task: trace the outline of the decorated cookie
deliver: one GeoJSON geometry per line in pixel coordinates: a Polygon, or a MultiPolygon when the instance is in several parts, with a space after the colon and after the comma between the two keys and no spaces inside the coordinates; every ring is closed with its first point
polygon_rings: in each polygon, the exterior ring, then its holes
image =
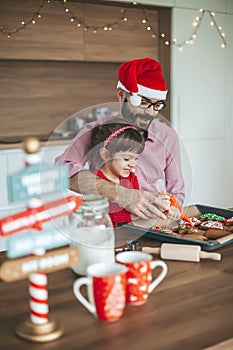
{"type": "Polygon", "coordinates": [[[179,226],[178,225],[173,228],[173,232],[178,233],[179,231],[179,226]]]}
{"type": "Polygon", "coordinates": [[[179,223],[179,227],[182,229],[187,228],[191,228],[193,225],[186,221],[182,220],[180,220],[179,223]]]}
{"type": "Polygon", "coordinates": [[[157,226],[155,226],[151,228],[151,230],[159,232],[168,233],[169,234],[173,232],[169,229],[165,227],[157,226]]]}
{"type": "Polygon", "coordinates": [[[165,227],[155,226],[151,228],[152,231],[156,231],[158,232],[165,233],[175,236],[179,236],[177,233],[165,227]]]}
{"type": "Polygon", "coordinates": [[[202,229],[206,230],[211,228],[216,229],[222,230],[223,228],[223,227],[222,223],[218,221],[209,220],[204,222],[198,227],[201,229],[202,229]]]}
{"type": "Polygon", "coordinates": [[[188,233],[188,229],[179,229],[178,231],[179,235],[183,235],[182,236],[187,234],[188,233]]]}
{"type": "Polygon", "coordinates": [[[198,231],[198,229],[197,229],[192,226],[193,227],[188,228],[187,232],[188,234],[191,233],[197,233],[198,231]]]}
{"type": "MultiPolygon", "coordinates": [[[[189,233],[198,232],[198,231],[195,227],[194,229],[194,225],[187,222],[181,219],[179,222],[179,224],[172,230],[174,231],[180,234],[180,235],[184,235],[189,233]]],[[[200,222],[202,221],[198,220],[200,224],[200,222]]],[[[195,221],[194,219],[193,222],[195,221]]],[[[192,219],[191,217],[190,219],[192,219]]]]}
{"type": "Polygon", "coordinates": [[[229,232],[225,230],[221,230],[212,228],[207,230],[206,231],[204,235],[209,239],[217,239],[225,236],[229,234],[229,232]]]}
{"type": "Polygon", "coordinates": [[[183,228],[179,229],[178,233],[181,235],[184,235],[192,233],[196,233],[199,231],[195,228],[193,227],[195,226],[189,226],[191,227],[183,228]]]}
{"type": "Polygon", "coordinates": [[[227,219],[226,218],[224,224],[227,225],[233,225],[233,217],[231,217],[227,219]]]}
{"type": "Polygon", "coordinates": [[[191,222],[193,226],[199,226],[197,225],[201,224],[201,220],[197,219],[199,218],[194,217],[190,217],[191,222]]]}
{"type": "Polygon", "coordinates": [[[203,220],[204,219],[205,221],[205,219],[209,220],[218,221],[224,222],[225,221],[225,217],[217,215],[218,214],[210,213],[206,213],[201,215],[200,216],[199,218],[203,220]]]}

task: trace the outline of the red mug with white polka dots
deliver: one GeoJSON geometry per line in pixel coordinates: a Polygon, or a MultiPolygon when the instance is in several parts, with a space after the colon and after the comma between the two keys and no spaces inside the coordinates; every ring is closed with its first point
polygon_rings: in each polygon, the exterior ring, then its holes
{"type": "Polygon", "coordinates": [[[124,265],[128,270],[126,274],[127,279],[126,292],[126,303],[134,305],[139,305],[145,303],[148,298],[149,294],[157,287],[166,276],[168,271],[167,266],[165,262],[160,260],[153,260],[152,255],[143,252],[137,251],[129,251],[116,254],[116,261],[119,263],[124,265]],[[153,279],[152,274],[153,270],[159,266],[162,270],[158,276],[153,279]]]}
{"type": "Polygon", "coordinates": [[[73,291],[76,297],[84,307],[96,317],[105,321],[117,321],[123,314],[126,303],[126,276],[127,268],[121,264],[113,263],[97,263],[89,266],[87,269],[87,277],[80,278],[75,281],[73,287],[73,291]],[[87,285],[88,299],[85,298],[81,292],[81,288],[83,285],[87,285]]]}

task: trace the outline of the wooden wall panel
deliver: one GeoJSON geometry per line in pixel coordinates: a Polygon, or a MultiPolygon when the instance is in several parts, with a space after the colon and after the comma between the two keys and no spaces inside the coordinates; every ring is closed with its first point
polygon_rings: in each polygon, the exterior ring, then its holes
{"type": "MultiPolygon", "coordinates": [[[[142,10],[131,9],[126,13],[128,20],[127,22],[120,21],[122,22],[115,27],[114,26],[112,31],[106,31],[98,30],[94,36],[91,30],[84,33],[84,56],[86,60],[92,60],[94,56],[96,60],[105,60],[106,58],[110,61],[115,60],[113,61],[121,62],[132,59],[143,57],[151,57],[158,58],[158,38],[152,39],[150,32],[146,31],[145,26],[146,25],[141,22],[144,15],[142,10]]],[[[120,15],[120,7],[100,6],[92,5],[93,13],[89,10],[91,5],[85,5],[85,10],[89,9],[85,17],[89,23],[100,24],[100,18],[103,18],[110,23],[118,16],[120,15]],[[96,16],[96,20],[93,16],[94,13],[96,16]]],[[[158,31],[158,11],[148,11],[146,12],[148,19],[150,19],[156,31],[158,31]]]]}
{"type": "MultiPolygon", "coordinates": [[[[69,21],[60,2],[54,1],[45,4],[42,11],[42,18],[37,20],[36,24],[31,24],[16,34],[12,35],[10,39],[5,35],[0,35],[0,58],[11,59],[68,60],[83,60],[83,45],[84,39],[81,31],[76,30],[69,21]]],[[[42,0],[10,0],[6,1],[0,1],[0,24],[9,30],[13,30],[21,24],[21,20],[27,22],[40,6],[42,0]]]]}
{"type": "MultiPolygon", "coordinates": [[[[42,18],[37,20],[35,25],[31,24],[24,29],[13,35],[8,39],[7,35],[1,34],[0,39],[0,59],[29,59],[52,60],[67,60],[117,62],[121,62],[138,57],[144,57],[148,56],[158,58],[158,39],[151,39],[151,33],[147,31],[141,21],[144,16],[142,9],[138,9],[130,8],[127,12],[128,22],[121,21],[112,31],[106,31],[99,29],[96,34],[93,34],[93,29],[83,30],[83,26],[79,28],[73,23],[70,22],[70,16],[66,14],[60,1],[51,1],[51,3],[45,2],[42,12],[42,18]]],[[[23,19],[26,23],[40,6],[42,0],[10,0],[6,1],[0,1],[0,24],[7,30],[13,30],[20,25],[23,19]]],[[[117,6],[98,5],[74,2],[66,4],[74,15],[85,19],[88,24],[94,26],[98,26],[115,21],[121,14],[121,7],[117,6]]],[[[147,18],[153,23],[153,28],[158,32],[158,11],[146,10],[147,18]]]]}
{"type": "MultiPolygon", "coordinates": [[[[0,135],[0,141],[7,137],[22,137],[28,134],[39,135],[48,135],[66,118],[83,108],[102,103],[116,101],[116,91],[117,73],[120,63],[132,59],[143,57],[152,57],[161,61],[160,55],[162,51],[165,64],[165,73],[169,81],[170,66],[169,47],[165,47],[161,40],[151,38],[151,32],[145,31],[145,25],[141,21],[145,14],[155,31],[160,33],[159,25],[164,28],[164,23],[159,23],[161,8],[149,7],[144,14],[141,8],[130,8],[126,13],[129,21],[117,25],[112,31],[98,30],[96,35],[90,28],[86,31],[75,26],[65,12],[61,1],[54,0],[49,3],[45,1],[42,11],[42,18],[37,20],[36,24],[31,24],[8,39],[6,34],[0,32],[0,135]]],[[[101,1],[90,3],[91,2],[68,1],[67,4],[74,15],[85,19],[88,24],[97,26],[112,22],[120,16],[121,6],[101,1]]],[[[0,24],[4,30],[10,31],[19,26],[23,19],[26,23],[37,10],[42,2],[41,0],[9,0],[0,2],[0,24]]],[[[163,113],[169,120],[169,99],[168,110],[163,113]]],[[[125,2],[121,5],[125,7],[125,2]]]]}
{"type": "Polygon", "coordinates": [[[21,136],[30,134],[45,135],[49,135],[62,122],[74,113],[84,108],[97,104],[107,102],[117,101],[116,94],[117,73],[119,64],[110,63],[66,62],[58,62],[44,61],[40,62],[32,61],[0,61],[0,107],[1,105],[0,118],[1,123],[0,132],[0,141],[10,136],[21,136]]]}

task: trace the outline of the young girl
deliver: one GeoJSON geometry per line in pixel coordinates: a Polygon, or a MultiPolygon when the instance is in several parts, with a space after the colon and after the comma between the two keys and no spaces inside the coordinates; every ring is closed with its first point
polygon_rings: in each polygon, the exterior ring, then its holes
{"type": "MultiPolygon", "coordinates": [[[[140,128],[135,126],[123,123],[121,119],[116,119],[104,124],[95,126],[92,130],[90,150],[87,158],[88,158],[90,166],[90,170],[94,171],[96,175],[106,180],[128,188],[139,189],[139,185],[137,177],[134,172],[139,156],[143,152],[148,134],[146,130],[140,128]]],[[[110,201],[109,206],[109,214],[115,228],[118,225],[132,221],[130,214],[127,210],[110,201]]],[[[175,220],[179,218],[180,214],[176,207],[169,205],[171,204],[169,195],[165,192],[158,196],[162,198],[164,208],[167,217],[175,220]]]]}
{"type": "MultiPolygon", "coordinates": [[[[96,175],[104,179],[121,185],[128,188],[139,189],[139,185],[138,180],[134,172],[140,154],[143,152],[147,135],[147,131],[138,128],[132,125],[122,123],[114,122],[98,125],[92,129],[90,151],[88,156],[90,163],[90,170],[94,171],[96,175]]],[[[130,213],[116,204],[109,202],[109,214],[115,227],[119,224],[127,223],[131,221],[130,213]]]]}

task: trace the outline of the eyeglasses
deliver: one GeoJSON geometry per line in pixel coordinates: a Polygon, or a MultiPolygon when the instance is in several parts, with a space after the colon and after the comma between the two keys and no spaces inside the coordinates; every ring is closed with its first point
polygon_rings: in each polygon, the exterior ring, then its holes
{"type": "Polygon", "coordinates": [[[153,106],[153,110],[155,111],[159,111],[163,110],[166,106],[166,103],[162,100],[161,100],[154,102],[154,103],[149,100],[148,100],[143,97],[141,100],[141,104],[137,107],[144,109],[148,109],[152,106],[153,106]]]}

